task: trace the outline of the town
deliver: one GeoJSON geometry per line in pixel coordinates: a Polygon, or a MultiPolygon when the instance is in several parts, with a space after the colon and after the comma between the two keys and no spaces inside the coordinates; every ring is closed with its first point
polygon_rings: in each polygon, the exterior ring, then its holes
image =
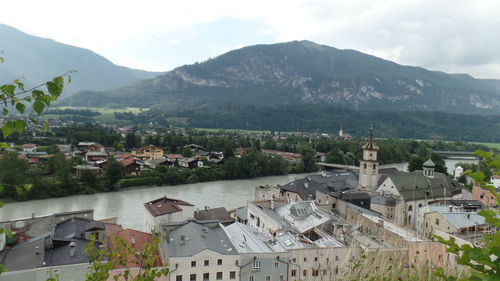
{"type": "MultiPolygon", "coordinates": [[[[88,185],[109,184],[111,165],[118,167],[118,176],[111,183],[122,188],[135,185],[152,185],[139,176],[156,172],[157,181],[151,184],[163,184],[161,173],[191,171],[199,171],[198,178],[208,171],[228,170],[226,164],[254,153],[268,157],[256,163],[267,163],[277,169],[257,176],[288,173],[291,167],[301,166],[298,172],[312,172],[306,176],[274,186],[256,186],[254,196],[246,205],[236,208],[197,206],[183,199],[164,196],[151,201],[139,202],[144,216],[142,229],[126,229],[119,224],[120,217],[94,218],[94,210],[71,210],[39,216],[13,218],[0,222],[0,228],[9,229],[13,236],[0,235],[0,261],[9,271],[0,276],[0,280],[44,280],[56,276],[62,280],[85,280],[85,274],[92,270],[86,248],[89,241],[94,241],[99,249],[111,250],[118,247],[115,237],[119,237],[134,249],[142,252],[157,234],[162,237],[156,248],[158,259],[154,261],[154,267],[169,267],[169,273],[163,280],[179,281],[232,280],[250,281],[346,280],[356,271],[354,264],[364,258],[377,267],[457,268],[457,256],[446,251],[446,245],[437,242],[435,236],[455,239],[459,244],[479,245],[483,235],[496,233],[499,229],[488,224],[478,211],[498,207],[495,195],[463,175],[464,167],[458,166],[449,174],[442,171],[442,159],[426,151],[427,158],[411,161],[405,166],[382,163],[381,159],[385,159],[371,129],[359,150],[360,159],[352,159],[356,154],[345,150],[343,161],[326,161],[333,153],[318,151],[314,148],[277,150],[282,141],[295,138],[287,135],[247,136],[237,140],[247,144],[226,149],[205,151],[205,146],[187,142],[168,154],[160,143],[133,148],[135,134],[128,131],[122,132],[131,150],[126,152],[91,141],[79,141],[75,145],[63,144],[53,147],[55,155],[63,155],[72,172],[71,178],[78,179],[88,185]],[[267,138],[257,153],[254,144],[260,139],[267,138]]],[[[17,148],[14,144],[4,151],[4,155],[16,155],[12,160],[25,161],[29,166],[54,165],[51,153],[37,151],[37,144],[27,143],[17,148]]],[[[140,270],[140,262],[132,259],[129,263],[117,265],[110,271],[109,280],[126,269],[140,270]]],[[[341,128],[338,135],[330,139],[352,144],[356,142],[341,128]]],[[[500,191],[500,176],[491,174],[490,183],[500,191]]],[[[299,136],[317,140],[326,136],[310,136],[299,136]]],[[[36,187],[27,186],[23,192],[32,192],[36,187]]],[[[242,178],[234,169],[234,178],[242,178]]],[[[455,154],[471,155],[462,151],[455,154]]]]}

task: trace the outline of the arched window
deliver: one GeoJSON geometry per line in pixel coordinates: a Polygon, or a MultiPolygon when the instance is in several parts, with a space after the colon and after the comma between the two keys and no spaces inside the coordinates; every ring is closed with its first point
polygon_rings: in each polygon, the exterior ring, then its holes
{"type": "Polygon", "coordinates": [[[367,169],[367,165],[368,164],[364,163],[364,169],[367,169]]]}
{"type": "Polygon", "coordinates": [[[376,164],[373,164],[373,168],[375,171],[376,167],[376,164]]]}
{"type": "Polygon", "coordinates": [[[408,207],[408,211],[412,211],[412,205],[409,205],[408,207]]]}

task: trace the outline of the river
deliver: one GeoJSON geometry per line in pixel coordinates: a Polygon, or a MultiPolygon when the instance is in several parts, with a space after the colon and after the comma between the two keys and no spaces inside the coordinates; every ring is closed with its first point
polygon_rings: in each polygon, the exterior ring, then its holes
{"type": "MultiPolygon", "coordinates": [[[[194,204],[197,208],[202,209],[206,206],[213,207],[223,207],[230,209],[246,205],[247,201],[254,198],[255,187],[262,185],[272,185],[288,183],[294,179],[303,177],[308,174],[289,174],[291,175],[265,177],[252,179],[219,181],[169,186],[152,187],[140,189],[132,189],[115,192],[101,193],[90,195],[79,195],[60,198],[55,198],[5,204],[0,210],[0,221],[18,218],[29,217],[33,215],[40,216],[60,212],[74,211],[86,209],[94,209],[94,219],[100,219],[118,217],[118,223],[127,228],[143,230],[144,209],[143,204],[144,203],[163,196],[184,200],[194,204]]],[[[455,164],[459,162],[478,162],[474,160],[467,160],[445,159],[449,174],[453,174],[455,164]]],[[[399,169],[408,167],[406,163],[383,165],[385,167],[395,167],[399,169]]]]}
{"type": "Polygon", "coordinates": [[[0,210],[0,221],[24,217],[48,215],[54,213],[90,209],[94,209],[94,219],[100,219],[118,217],[118,223],[127,228],[143,230],[144,212],[143,203],[165,196],[187,201],[202,209],[206,206],[213,207],[223,207],[230,209],[246,205],[247,201],[254,198],[255,187],[262,185],[268,185],[285,184],[297,178],[303,177],[308,174],[290,174],[283,176],[274,176],[251,179],[219,181],[169,186],[152,187],[140,189],[132,189],[115,192],[100,193],[89,195],[79,195],[60,198],[54,198],[5,204],[0,210]]]}

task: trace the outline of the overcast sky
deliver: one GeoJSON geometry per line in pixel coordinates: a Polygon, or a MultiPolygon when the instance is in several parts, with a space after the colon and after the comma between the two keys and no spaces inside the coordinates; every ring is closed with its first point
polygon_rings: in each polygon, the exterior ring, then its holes
{"type": "Polygon", "coordinates": [[[120,65],[148,70],[165,71],[181,65],[205,60],[235,48],[262,43],[272,43],[305,39],[343,49],[354,49],[403,64],[423,66],[430,69],[456,73],[467,73],[480,78],[500,78],[500,0],[452,0],[448,1],[432,0],[337,1],[331,0],[288,0],[284,1],[262,0],[229,0],[225,1],[209,0],[192,1],[186,0],[133,0],[99,0],[44,1],[36,0],[6,0],[0,4],[1,13],[0,22],[12,26],[30,34],[89,49],[120,65]]]}

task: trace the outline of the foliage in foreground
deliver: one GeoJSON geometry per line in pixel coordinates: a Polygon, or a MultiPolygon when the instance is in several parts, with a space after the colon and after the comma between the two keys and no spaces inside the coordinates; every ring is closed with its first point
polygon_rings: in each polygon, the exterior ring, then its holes
{"type": "MultiPolygon", "coordinates": [[[[447,251],[458,256],[457,263],[471,269],[471,276],[466,278],[462,278],[452,275],[445,274],[442,269],[436,271],[435,275],[447,281],[495,281],[500,280],[500,231],[492,234],[485,234],[477,245],[472,245],[466,244],[459,246],[453,237],[447,240],[437,236],[438,241],[448,246],[447,251]]],[[[464,173],[471,177],[481,188],[489,190],[496,198],[497,206],[500,205],[500,196],[496,191],[493,185],[488,184],[484,173],[480,171],[474,172],[469,170],[464,173]]],[[[475,154],[482,158],[487,167],[489,167],[493,174],[500,175],[500,154],[494,156],[492,152],[478,151],[475,154]]],[[[484,217],[486,222],[495,228],[500,228],[500,209],[487,209],[477,213],[484,217]]]]}
{"type": "Polygon", "coordinates": [[[153,235],[152,239],[146,243],[141,251],[131,246],[122,238],[118,236],[112,237],[114,248],[110,249],[100,248],[96,242],[95,237],[92,237],[86,247],[86,251],[90,261],[90,272],[86,274],[86,281],[106,281],[111,275],[115,281],[153,281],[163,276],[167,276],[169,271],[168,267],[155,267],[156,262],[161,259],[158,253],[158,246],[161,240],[159,235],[153,235]],[[117,268],[122,270],[117,270],[112,273],[111,271],[117,268]],[[134,264],[134,267],[130,267],[130,264],[134,264]]]}

